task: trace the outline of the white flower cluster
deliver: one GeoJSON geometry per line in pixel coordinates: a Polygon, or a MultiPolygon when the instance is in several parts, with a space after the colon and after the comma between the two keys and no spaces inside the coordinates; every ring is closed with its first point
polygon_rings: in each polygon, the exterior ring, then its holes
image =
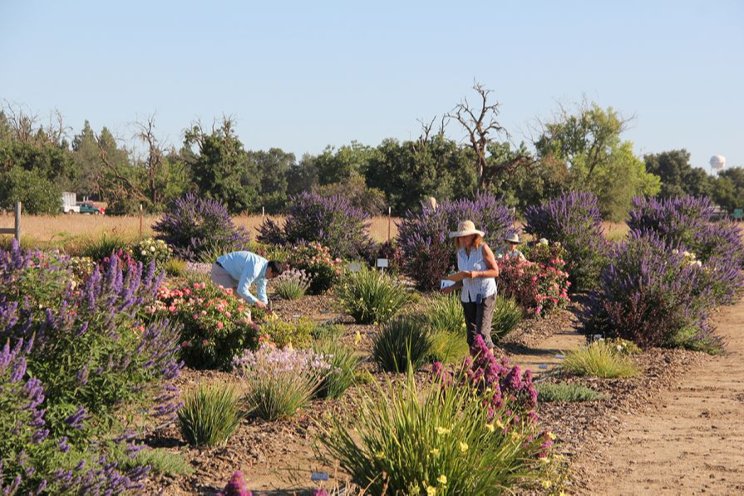
{"type": "Polygon", "coordinates": [[[676,255],[681,254],[684,258],[687,265],[695,265],[701,268],[702,264],[702,261],[698,260],[693,252],[686,251],[680,251],[675,249],[671,251],[676,255]]]}

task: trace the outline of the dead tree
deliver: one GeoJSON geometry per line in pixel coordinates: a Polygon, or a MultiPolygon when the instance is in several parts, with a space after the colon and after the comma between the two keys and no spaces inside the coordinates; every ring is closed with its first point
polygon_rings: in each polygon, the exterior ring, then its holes
{"type": "Polygon", "coordinates": [[[497,120],[500,106],[499,102],[489,103],[489,96],[492,92],[479,83],[475,83],[473,87],[480,99],[479,105],[473,107],[466,98],[449,113],[448,117],[459,122],[466,131],[471,147],[475,154],[478,183],[477,188],[479,192],[484,191],[495,179],[520,166],[531,164],[533,160],[530,156],[520,153],[496,163],[489,163],[488,156],[488,147],[495,135],[501,135],[509,139],[508,131],[497,120]]]}

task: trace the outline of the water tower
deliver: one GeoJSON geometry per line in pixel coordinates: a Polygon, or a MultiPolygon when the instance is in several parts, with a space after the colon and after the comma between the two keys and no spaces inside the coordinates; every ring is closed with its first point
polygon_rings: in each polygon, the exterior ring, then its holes
{"type": "Polygon", "coordinates": [[[726,158],[721,155],[713,155],[709,161],[710,165],[714,172],[718,173],[724,169],[726,164],[726,158]]]}

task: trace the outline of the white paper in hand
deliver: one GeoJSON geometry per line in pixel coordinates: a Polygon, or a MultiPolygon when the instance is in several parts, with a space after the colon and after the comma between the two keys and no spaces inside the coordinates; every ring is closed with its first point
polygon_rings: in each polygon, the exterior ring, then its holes
{"type": "Polygon", "coordinates": [[[444,279],[446,280],[440,280],[440,289],[444,289],[452,286],[456,283],[453,281],[444,279]]]}

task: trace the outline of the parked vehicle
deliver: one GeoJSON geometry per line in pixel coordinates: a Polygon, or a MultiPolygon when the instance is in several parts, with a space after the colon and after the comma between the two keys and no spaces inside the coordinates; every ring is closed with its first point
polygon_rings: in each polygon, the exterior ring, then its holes
{"type": "Polygon", "coordinates": [[[89,202],[84,202],[79,205],[79,212],[82,214],[91,214],[98,215],[104,213],[103,209],[96,206],[89,202]]]}
{"type": "Polygon", "coordinates": [[[62,192],[62,207],[63,213],[67,214],[74,213],[80,213],[80,207],[77,203],[76,198],[76,193],[72,192],[62,192]]]}

